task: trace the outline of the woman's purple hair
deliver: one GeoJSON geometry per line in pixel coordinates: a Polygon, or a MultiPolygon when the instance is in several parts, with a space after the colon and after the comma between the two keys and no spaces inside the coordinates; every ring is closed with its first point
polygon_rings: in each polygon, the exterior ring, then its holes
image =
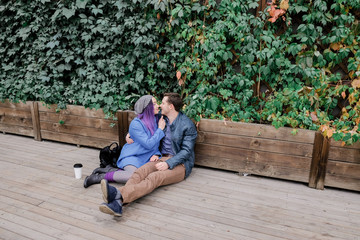
{"type": "Polygon", "coordinates": [[[152,101],[149,102],[151,103],[149,103],[141,114],[138,114],[138,117],[150,131],[151,133],[151,135],[153,135],[155,131],[155,127],[154,112],[154,107],[152,101]]]}

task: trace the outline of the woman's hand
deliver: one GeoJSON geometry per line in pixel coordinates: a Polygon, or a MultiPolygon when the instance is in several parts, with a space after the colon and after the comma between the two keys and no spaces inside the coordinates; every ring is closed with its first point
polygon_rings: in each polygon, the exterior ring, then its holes
{"type": "Polygon", "coordinates": [[[158,126],[161,130],[165,130],[164,129],[166,125],[166,123],[163,117],[163,116],[159,119],[158,126]]]}
{"type": "Polygon", "coordinates": [[[158,169],[156,170],[162,171],[166,170],[170,167],[169,166],[166,162],[160,162],[158,163],[154,166],[158,169]]]}
{"type": "Polygon", "coordinates": [[[130,134],[128,133],[127,132],[126,138],[125,138],[127,143],[130,144],[134,143],[134,140],[130,138],[130,134]]]}
{"type": "Polygon", "coordinates": [[[150,158],[150,162],[154,162],[159,160],[159,156],[158,155],[154,155],[150,158]]]}

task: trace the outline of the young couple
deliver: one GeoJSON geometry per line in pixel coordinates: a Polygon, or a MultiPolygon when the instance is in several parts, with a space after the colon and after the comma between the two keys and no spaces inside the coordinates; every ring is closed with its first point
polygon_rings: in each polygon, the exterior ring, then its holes
{"type": "Polygon", "coordinates": [[[121,216],[122,212],[122,204],[131,202],[151,192],[158,187],[179,182],[186,178],[191,172],[195,160],[194,147],[197,135],[196,127],[190,119],[180,111],[183,104],[179,94],[173,93],[166,93],[160,105],[163,117],[159,118],[153,116],[158,113],[159,109],[155,99],[148,95],[142,97],[135,103],[135,110],[138,115],[130,124],[129,133],[134,142],[130,144],[125,144],[118,161],[118,167],[124,170],[106,173],[101,181],[101,188],[103,195],[104,203],[99,206],[100,211],[115,216],[121,216]],[[123,174],[120,172],[129,172],[130,174],[119,178],[130,176],[123,187],[118,189],[108,184],[108,181],[114,181],[119,182],[117,176],[123,174]],[[112,176],[106,176],[106,174],[112,174],[112,176]],[[148,113],[153,114],[151,118],[148,113]],[[131,170],[127,171],[129,165],[131,170]]]}

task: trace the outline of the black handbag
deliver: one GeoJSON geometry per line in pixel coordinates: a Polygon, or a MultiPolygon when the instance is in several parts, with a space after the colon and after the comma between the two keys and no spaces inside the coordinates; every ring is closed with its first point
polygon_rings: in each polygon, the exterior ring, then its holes
{"type": "Polygon", "coordinates": [[[123,147],[119,146],[117,142],[113,142],[113,143],[108,146],[107,146],[100,150],[99,156],[100,160],[100,167],[103,168],[109,165],[110,165],[115,168],[117,168],[117,161],[120,155],[121,150],[122,148],[123,147]]]}

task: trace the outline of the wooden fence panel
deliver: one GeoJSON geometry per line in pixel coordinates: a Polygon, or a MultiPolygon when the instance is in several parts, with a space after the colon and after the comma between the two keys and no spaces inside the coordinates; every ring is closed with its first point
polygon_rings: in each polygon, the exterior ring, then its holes
{"type": "Polygon", "coordinates": [[[11,103],[7,101],[5,102],[0,102],[0,131],[4,133],[11,133],[34,137],[34,131],[31,110],[31,106],[32,102],[20,103],[11,103]]]}

